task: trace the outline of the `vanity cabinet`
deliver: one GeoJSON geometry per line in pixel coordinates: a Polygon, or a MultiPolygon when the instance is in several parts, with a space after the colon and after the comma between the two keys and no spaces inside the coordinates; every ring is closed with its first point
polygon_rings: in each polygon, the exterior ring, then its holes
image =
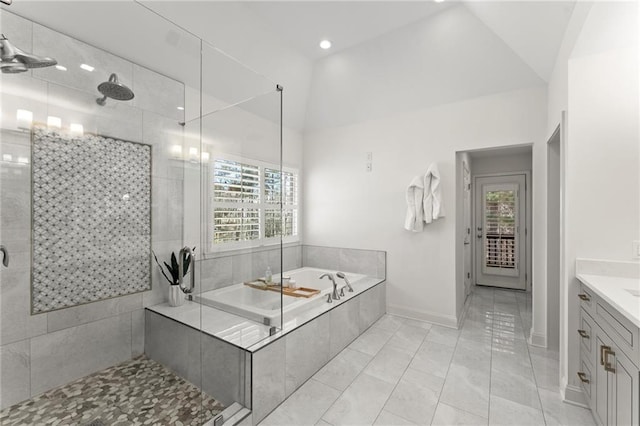
{"type": "Polygon", "coordinates": [[[583,284],[580,294],[580,327],[577,331],[580,336],[580,364],[578,374],[583,389],[597,422],[603,425],[640,425],[639,415],[640,395],[640,344],[638,340],[640,329],[583,284]]]}

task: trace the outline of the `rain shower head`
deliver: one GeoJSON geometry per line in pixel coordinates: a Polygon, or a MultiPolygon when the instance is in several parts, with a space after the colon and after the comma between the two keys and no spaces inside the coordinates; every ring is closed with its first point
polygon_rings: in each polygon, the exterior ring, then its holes
{"type": "Polygon", "coordinates": [[[97,98],[96,101],[99,105],[104,106],[108,97],[116,100],[127,101],[134,98],[134,94],[132,90],[124,84],[120,83],[116,74],[112,73],[109,78],[109,80],[98,85],[97,90],[104,95],[102,98],[97,98]]]}
{"type": "Polygon", "coordinates": [[[40,56],[24,52],[20,49],[10,43],[8,39],[3,34],[0,37],[0,57],[1,61],[0,64],[3,73],[14,73],[23,72],[30,68],[39,68],[52,66],[57,64],[57,62],[54,58],[40,56]]]}

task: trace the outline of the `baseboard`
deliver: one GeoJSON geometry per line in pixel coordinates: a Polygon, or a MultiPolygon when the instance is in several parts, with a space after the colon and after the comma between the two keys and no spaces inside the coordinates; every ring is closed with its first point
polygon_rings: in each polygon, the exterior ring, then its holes
{"type": "Polygon", "coordinates": [[[562,398],[564,402],[572,405],[579,406],[585,408],[589,408],[583,390],[579,386],[569,385],[566,378],[562,376],[560,389],[562,398]]]}
{"type": "Polygon", "coordinates": [[[547,338],[546,334],[542,333],[537,333],[532,330],[530,334],[529,343],[530,345],[545,348],[547,347],[547,338]]]}
{"type": "Polygon", "coordinates": [[[387,304],[387,313],[402,317],[424,321],[434,324],[452,328],[457,328],[457,319],[453,316],[438,314],[426,311],[412,309],[395,305],[387,304]]]}

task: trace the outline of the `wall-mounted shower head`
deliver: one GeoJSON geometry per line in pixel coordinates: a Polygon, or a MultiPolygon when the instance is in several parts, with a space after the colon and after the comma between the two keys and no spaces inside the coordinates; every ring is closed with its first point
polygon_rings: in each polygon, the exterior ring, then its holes
{"type": "Polygon", "coordinates": [[[30,68],[39,68],[52,66],[57,64],[57,62],[54,58],[40,56],[24,52],[20,49],[10,43],[8,39],[4,35],[0,35],[0,57],[1,61],[0,64],[3,73],[14,73],[23,72],[30,68]]]}
{"type": "Polygon", "coordinates": [[[134,94],[132,90],[124,84],[120,83],[116,74],[112,73],[109,78],[109,80],[98,85],[98,91],[105,96],[101,98],[97,98],[96,101],[99,105],[104,106],[108,97],[116,100],[127,101],[134,98],[134,94]]]}

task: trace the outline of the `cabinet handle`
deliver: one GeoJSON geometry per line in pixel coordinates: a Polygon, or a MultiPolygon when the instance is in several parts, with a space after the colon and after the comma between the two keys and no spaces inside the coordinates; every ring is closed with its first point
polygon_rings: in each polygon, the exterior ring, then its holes
{"type": "Polygon", "coordinates": [[[586,374],[582,372],[578,372],[577,374],[582,383],[590,383],[590,381],[586,376],[586,374]]]}
{"type": "Polygon", "coordinates": [[[612,348],[606,347],[605,346],[604,355],[604,369],[607,371],[615,374],[616,370],[609,361],[609,355],[615,356],[615,352],[610,349],[612,348]]]}
{"type": "Polygon", "coordinates": [[[611,349],[609,346],[601,345],[600,350],[600,365],[605,366],[605,357],[606,357],[605,353],[606,351],[611,349]]]}
{"type": "Polygon", "coordinates": [[[591,300],[588,294],[582,293],[580,294],[578,294],[578,296],[581,300],[585,301],[589,301],[591,300]]]}
{"type": "Polygon", "coordinates": [[[578,330],[577,330],[579,335],[583,338],[587,338],[588,340],[589,336],[585,330],[580,329],[578,330]]]}

